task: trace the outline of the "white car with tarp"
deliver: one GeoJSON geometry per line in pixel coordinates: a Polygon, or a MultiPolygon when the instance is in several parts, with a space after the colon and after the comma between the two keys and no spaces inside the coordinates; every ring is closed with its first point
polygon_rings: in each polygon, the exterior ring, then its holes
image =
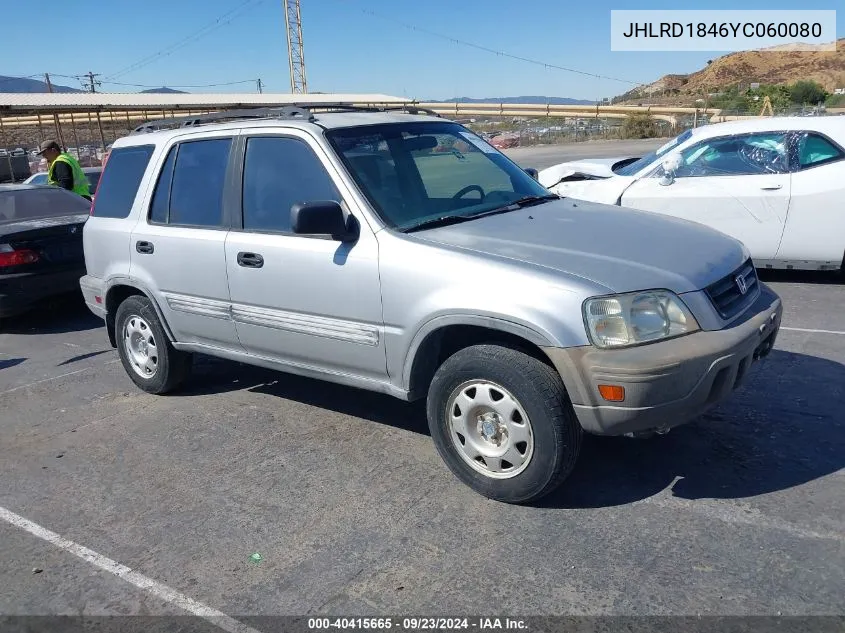
{"type": "Polygon", "coordinates": [[[599,159],[561,163],[539,172],[539,182],[561,196],[644,210],[702,223],[742,241],[748,248],[758,268],[839,270],[845,262],[845,117],[773,117],[713,124],[685,131],[646,156],[599,159]]]}

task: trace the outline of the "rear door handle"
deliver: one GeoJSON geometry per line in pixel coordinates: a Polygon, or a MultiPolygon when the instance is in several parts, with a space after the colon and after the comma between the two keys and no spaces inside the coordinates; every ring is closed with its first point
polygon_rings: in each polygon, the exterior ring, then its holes
{"type": "Polygon", "coordinates": [[[154,251],[154,247],[153,243],[146,241],[137,241],[135,246],[138,253],[145,254],[152,254],[154,251]]]}
{"type": "Polygon", "coordinates": [[[248,252],[239,252],[237,255],[237,264],[243,267],[254,268],[261,268],[264,264],[264,259],[260,254],[248,252]]]}
{"type": "Polygon", "coordinates": [[[782,188],[782,184],[771,184],[769,185],[765,185],[761,187],[761,190],[778,190],[782,188]]]}

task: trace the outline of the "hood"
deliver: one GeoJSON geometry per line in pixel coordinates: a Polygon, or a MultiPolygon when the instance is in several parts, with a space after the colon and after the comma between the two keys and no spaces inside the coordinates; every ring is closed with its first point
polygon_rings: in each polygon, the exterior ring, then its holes
{"type": "Polygon", "coordinates": [[[572,176],[585,176],[595,178],[608,178],[615,175],[612,169],[613,165],[622,161],[632,161],[639,157],[627,156],[618,156],[620,157],[588,159],[561,163],[545,169],[539,172],[538,179],[541,184],[546,187],[552,187],[566,179],[576,179],[572,176]]]}
{"type": "Polygon", "coordinates": [[[662,215],[577,200],[561,199],[517,211],[491,216],[417,233],[413,237],[444,246],[466,249],[478,254],[510,259],[580,277],[604,287],[609,293],[663,288],[679,293],[699,290],[736,269],[748,256],[740,242],[719,232],[699,224],[662,215]]]}

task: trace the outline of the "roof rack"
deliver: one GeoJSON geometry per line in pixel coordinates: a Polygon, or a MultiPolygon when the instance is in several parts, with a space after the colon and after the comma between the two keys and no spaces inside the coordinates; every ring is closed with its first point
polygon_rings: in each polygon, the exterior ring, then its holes
{"type": "Polygon", "coordinates": [[[131,134],[144,133],[167,129],[190,127],[218,122],[264,118],[297,119],[313,120],[313,116],[310,111],[303,108],[286,106],[277,108],[267,107],[248,108],[196,115],[166,118],[145,122],[133,130],[131,134]]]}
{"type": "Polygon", "coordinates": [[[312,110],[319,110],[327,112],[406,112],[410,114],[426,114],[439,117],[438,113],[433,110],[412,105],[390,105],[386,106],[368,105],[338,104],[328,103],[324,104],[313,104],[306,108],[296,106],[247,108],[217,112],[206,114],[166,118],[146,122],[135,128],[130,134],[148,133],[159,130],[190,127],[215,123],[241,120],[258,119],[296,119],[314,122],[317,117],[312,110]]]}

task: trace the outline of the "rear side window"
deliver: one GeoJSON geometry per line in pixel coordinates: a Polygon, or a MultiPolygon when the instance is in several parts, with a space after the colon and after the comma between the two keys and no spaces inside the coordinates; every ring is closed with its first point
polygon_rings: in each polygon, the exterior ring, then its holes
{"type": "Polygon", "coordinates": [[[153,145],[145,145],[113,149],[110,154],[107,161],[97,189],[93,215],[97,217],[120,218],[128,217],[138,189],[154,149],[153,145]]]}
{"type": "Polygon", "coordinates": [[[278,137],[257,137],[248,139],[245,162],[243,188],[243,230],[290,232],[290,209],[296,203],[331,200],[340,201],[340,196],[334,186],[330,176],[316,155],[306,143],[297,139],[278,137]]]}
{"type": "Polygon", "coordinates": [[[837,160],[842,159],[845,155],[842,150],[826,139],[819,135],[811,133],[804,133],[800,136],[798,147],[799,163],[800,169],[804,169],[828,163],[837,160]]]}
{"type": "Polygon", "coordinates": [[[223,214],[223,194],[228,161],[232,141],[228,138],[185,142],[178,146],[170,189],[168,223],[174,225],[209,227],[220,227],[224,225],[223,214]]]}
{"type": "Polygon", "coordinates": [[[174,146],[169,152],[162,169],[154,193],[151,205],[150,214],[150,222],[163,224],[168,222],[169,204],[173,172],[178,146],[174,146]]]}

